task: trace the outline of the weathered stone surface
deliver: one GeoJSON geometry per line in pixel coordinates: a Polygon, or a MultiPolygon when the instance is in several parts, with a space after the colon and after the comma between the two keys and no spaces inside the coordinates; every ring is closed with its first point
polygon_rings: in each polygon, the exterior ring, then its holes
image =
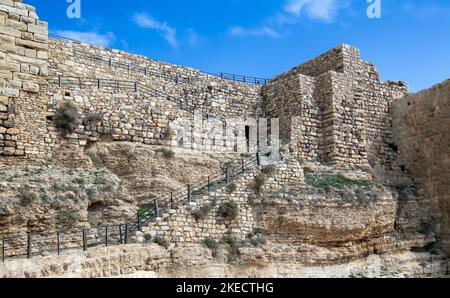
{"type": "Polygon", "coordinates": [[[424,91],[393,102],[392,111],[394,140],[398,147],[399,156],[396,165],[411,174],[426,193],[428,206],[432,207],[432,213],[435,218],[433,225],[438,235],[440,244],[443,250],[450,254],[450,185],[449,181],[450,171],[450,79],[424,91]]]}

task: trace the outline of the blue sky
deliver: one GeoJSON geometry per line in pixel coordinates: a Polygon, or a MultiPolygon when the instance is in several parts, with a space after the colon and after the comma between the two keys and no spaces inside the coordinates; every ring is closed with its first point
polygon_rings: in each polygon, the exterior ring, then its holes
{"type": "Polygon", "coordinates": [[[368,19],[367,14],[368,0],[188,0],[137,0],[131,1],[81,0],[81,19],[68,19],[66,12],[69,0],[26,0],[23,2],[36,6],[38,14],[42,20],[48,21],[50,32],[148,56],[154,59],[192,67],[211,72],[226,72],[263,77],[269,77],[279,74],[328,50],[341,43],[346,43],[361,49],[362,58],[375,64],[384,80],[403,80],[409,83],[412,91],[421,90],[450,77],[450,0],[381,0],[382,19],[368,19]]]}

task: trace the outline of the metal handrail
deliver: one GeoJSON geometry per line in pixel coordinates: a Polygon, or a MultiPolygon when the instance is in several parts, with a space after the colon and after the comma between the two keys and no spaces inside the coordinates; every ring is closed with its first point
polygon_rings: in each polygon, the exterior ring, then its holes
{"type": "MultiPolygon", "coordinates": [[[[99,55],[95,55],[78,50],[75,49],[73,53],[80,57],[91,60],[104,62],[105,64],[109,64],[111,67],[115,65],[120,68],[131,70],[147,75],[150,74],[157,77],[168,78],[179,83],[192,83],[192,79],[199,80],[198,76],[183,76],[177,73],[178,74],[173,75],[159,72],[151,71],[150,68],[144,67],[131,62],[127,63],[120,62],[116,59],[110,59],[103,57],[99,55]]],[[[214,73],[203,71],[197,71],[200,73],[216,77],[221,79],[244,83],[259,85],[263,85],[267,84],[270,80],[270,78],[264,78],[237,74],[225,73],[227,72],[214,73]]],[[[68,38],[54,34],[49,34],[49,37],[53,39],[60,40],[69,41],[81,44],[81,41],[68,38]]]]}

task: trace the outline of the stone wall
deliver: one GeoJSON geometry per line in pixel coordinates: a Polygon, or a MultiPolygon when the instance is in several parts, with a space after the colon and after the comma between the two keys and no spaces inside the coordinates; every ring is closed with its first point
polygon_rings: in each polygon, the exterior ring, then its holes
{"type": "Polygon", "coordinates": [[[138,81],[148,87],[152,87],[180,100],[204,112],[223,117],[257,117],[260,113],[260,98],[261,86],[221,79],[190,68],[153,60],[146,57],[78,42],[50,39],[49,63],[50,63],[50,76],[63,76],[105,78],[124,80],[138,81]]]}
{"type": "Polygon", "coordinates": [[[450,224],[449,220],[450,212],[450,169],[450,79],[429,89],[393,102],[392,111],[394,138],[398,151],[398,157],[396,165],[416,179],[417,184],[423,187],[432,209],[433,218],[437,235],[440,241],[441,248],[450,255],[450,224]]]}
{"type": "Polygon", "coordinates": [[[356,165],[379,164],[385,166],[391,166],[394,153],[390,147],[392,141],[389,112],[389,104],[396,98],[404,96],[407,92],[407,86],[401,82],[382,82],[375,67],[371,64],[360,59],[359,50],[346,45],[342,45],[314,59],[294,68],[271,81],[268,85],[263,88],[264,110],[269,117],[283,115],[281,126],[286,129],[283,136],[290,144],[292,153],[307,160],[323,160],[333,164],[351,164],[356,165]]]}
{"type": "MultiPolygon", "coordinates": [[[[189,109],[197,109],[222,121],[226,118],[241,118],[240,123],[249,117],[266,116],[270,118],[280,118],[281,135],[294,155],[309,160],[327,161],[332,164],[371,165],[390,166],[394,156],[388,109],[391,101],[408,93],[405,84],[398,82],[382,82],[374,66],[360,59],[359,50],[346,45],[342,45],[275,78],[265,87],[226,80],[209,75],[193,69],[162,62],[116,50],[112,50],[74,41],[48,39],[47,24],[38,20],[33,7],[8,0],[1,3],[2,46],[0,60],[6,66],[2,73],[1,122],[1,151],[3,155],[25,155],[29,161],[51,159],[55,150],[68,141],[55,133],[52,117],[56,108],[55,103],[67,100],[77,103],[82,111],[89,113],[96,111],[104,114],[107,118],[99,129],[113,134],[112,140],[126,140],[151,144],[162,144],[161,136],[169,130],[168,121],[155,118],[177,118],[186,117],[175,105],[156,105],[157,100],[167,97],[178,101],[189,109]],[[120,80],[155,90],[159,95],[149,94],[144,101],[143,94],[128,92],[117,95],[114,89],[108,94],[99,90],[77,90],[76,84],[70,88],[56,84],[60,77],[75,81],[80,78],[120,80]],[[124,101],[109,100],[123,96],[124,101]],[[67,89],[71,89],[70,95],[66,96],[67,89]],[[124,109],[135,110],[128,114],[124,109]]],[[[204,143],[206,139],[196,131],[192,140],[185,140],[182,147],[189,150],[206,147],[212,149],[224,147],[226,143],[241,150],[246,146],[245,133],[243,128],[238,133],[242,143],[235,146],[229,136],[220,141],[221,145],[204,143]]],[[[96,141],[96,133],[85,125],[79,127],[77,145],[83,148],[87,141],[96,141]]],[[[251,120],[249,125],[253,130],[257,125],[256,120],[251,120]]],[[[168,145],[179,145],[173,140],[168,145]]]]}
{"type": "MultiPolygon", "coordinates": [[[[252,202],[256,197],[255,191],[253,185],[256,177],[262,168],[261,167],[244,174],[232,182],[236,185],[236,190],[231,192],[225,187],[218,188],[204,195],[199,196],[190,204],[185,203],[174,209],[168,210],[155,222],[144,228],[145,233],[149,233],[153,236],[157,235],[165,238],[171,242],[178,243],[198,243],[206,238],[210,238],[220,240],[227,235],[234,236],[240,239],[245,239],[253,229],[258,227],[259,222],[257,218],[257,213],[252,202]],[[218,214],[220,205],[230,201],[236,202],[238,209],[238,217],[234,220],[229,220],[225,219],[218,214]],[[214,207],[206,214],[204,218],[198,219],[193,215],[197,210],[207,205],[209,205],[214,201],[214,207]]],[[[276,171],[267,178],[262,188],[263,192],[271,193],[283,191],[290,186],[294,185],[299,186],[303,181],[303,169],[297,160],[290,160],[277,164],[276,171]]]]}
{"type": "Polygon", "coordinates": [[[47,85],[48,65],[48,40],[47,23],[39,20],[34,7],[24,4],[19,1],[1,0],[0,5],[0,156],[22,156],[27,155],[35,159],[43,158],[46,149],[43,140],[46,125],[45,119],[46,99],[41,96],[47,85]]]}

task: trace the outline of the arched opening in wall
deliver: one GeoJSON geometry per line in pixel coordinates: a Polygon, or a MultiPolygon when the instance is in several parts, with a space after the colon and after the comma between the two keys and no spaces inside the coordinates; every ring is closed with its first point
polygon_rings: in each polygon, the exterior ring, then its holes
{"type": "Polygon", "coordinates": [[[251,152],[250,151],[250,126],[245,126],[245,133],[246,141],[247,153],[251,152]]]}

